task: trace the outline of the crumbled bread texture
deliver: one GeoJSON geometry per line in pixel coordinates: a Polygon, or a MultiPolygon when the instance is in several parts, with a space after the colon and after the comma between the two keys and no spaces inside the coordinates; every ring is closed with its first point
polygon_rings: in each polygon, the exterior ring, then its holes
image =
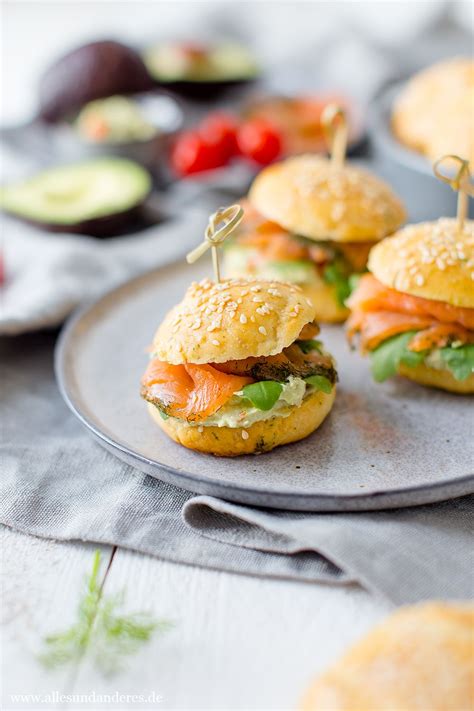
{"type": "Polygon", "coordinates": [[[191,284],[182,302],[170,311],[159,328],[154,338],[153,351],[156,357],[171,364],[224,362],[230,360],[240,360],[252,356],[264,356],[277,354],[296,340],[303,326],[314,320],[315,308],[299,287],[293,284],[271,281],[232,279],[217,284],[206,279],[191,284]]]}
{"type": "Polygon", "coordinates": [[[369,269],[380,282],[401,292],[421,297],[442,301],[454,306],[474,308],[474,221],[465,221],[462,231],[456,219],[443,218],[437,221],[409,225],[394,235],[375,246],[371,251],[369,258],[369,269]]]}
{"type": "Polygon", "coordinates": [[[249,193],[249,200],[260,213],[289,231],[317,240],[328,240],[344,242],[376,241],[392,233],[402,225],[406,218],[405,210],[401,202],[388,185],[373,174],[347,163],[341,167],[333,166],[328,159],[314,155],[301,155],[266,167],[256,178],[249,193]]]}
{"type": "Polygon", "coordinates": [[[446,154],[456,154],[474,163],[474,132],[473,109],[474,81],[474,61],[470,58],[459,57],[435,64],[414,76],[407,84],[395,102],[392,120],[393,131],[401,142],[413,149],[424,154],[433,161],[446,154]]]}

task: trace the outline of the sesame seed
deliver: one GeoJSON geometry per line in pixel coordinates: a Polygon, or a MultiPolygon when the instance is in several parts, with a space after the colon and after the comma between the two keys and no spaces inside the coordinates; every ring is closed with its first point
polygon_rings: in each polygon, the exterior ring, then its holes
{"type": "Polygon", "coordinates": [[[262,297],[258,296],[254,296],[256,297],[253,297],[252,301],[256,303],[260,303],[264,301],[263,300],[262,297]]]}
{"type": "Polygon", "coordinates": [[[243,440],[247,440],[249,439],[249,435],[247,431],[243,429],[241,435],[243,440]]]}
{"type": "Polygon", "coordinates": [[[220,345],[220,343],[217,339],[213,339],[212,342],[213,345],[218,346],[220,345]]]}
{"type": "Polygon", "coordinates": [[[424,278],[421,274],[417,274],[415,278],[415,284],[419,286],[422,286],[425,282],[424,278]]]}
{"type": "Polygon", "coordinates": [[[266,336],[267,334],[267,332],[264,326],[259,326],[259,328],[258,329],[261,334],[266,336]]]}
{"type": "Polygon", "coordinates": [[[239,318],[239,319],[242,324],[246,324],[247,322],[247,318],[245,314],[241,314],[239,318]]]}
{"type": "Polygon", "coordinates": [[[201,433],[204,431],[204,427],[202,425],[198,427],[198,432],[201,433]]]}

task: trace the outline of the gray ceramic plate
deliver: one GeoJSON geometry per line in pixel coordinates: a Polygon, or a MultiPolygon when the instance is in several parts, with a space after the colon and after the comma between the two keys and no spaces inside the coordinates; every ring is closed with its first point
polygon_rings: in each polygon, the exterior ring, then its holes
{"type": "Polygon", "coordinates": [[[341,327],[324,328],[323,338],[337,358],[340,376],[336,405],[323,426],[306,440],[259,456],[222,459],[189,451],[168,439],[150,418],[138,394],[140,377],[147,363],[146,349],[158,324],[168,309],[180,299],[190,281],[209,273],[209,265],[190,267],[182,263],[148,274],[125,284],[73,317],[63,331],[56,353],[57,376],[63,396],[72,410],[102,444],[121,459],[157,478],[194,492],[210,494],[241,503],[295,510],[318,511],[366,510],[422,504],[460,496],[474,491],[472,471],[472,413],[469,399],[426,389],[400,379],[381,385],[374,384],[369,375],[367,361],[348,350],[341,327]]]}

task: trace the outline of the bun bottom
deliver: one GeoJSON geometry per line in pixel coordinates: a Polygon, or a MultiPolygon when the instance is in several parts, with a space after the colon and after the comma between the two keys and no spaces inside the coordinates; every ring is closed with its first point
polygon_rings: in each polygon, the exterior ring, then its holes
{"type": "Polygon", "coordinates": [[[349,309],[341,305],[337,297],[336,288],[332,285],[321,282],[313,284],[302,284],[301,287],[306,297],[310,299],[315,309],[315,321],[325,323],[340,323],[345,321],[348,317],[350,313],[349,309]]]}
{"type": "Polygon", "coordinates": [[[265,421],[259,421],[247,428],[238,428],[207,426],[200,431],[196,427],[174,418],[163,419],[156,407],[148,403],[149,414],[165,433],[178,443],[193,450],[218,456],[229,457],[266,452],[278,446],[298,441],[308,436],[320,426],[330,411],[334,402],[336,387],[334,386],[330,394],[317,391],[308,396],[299,407],[295,407],[293,412],[287,417],[275,417],[265,421]],[[244,431],[249,436],[245,439],[241,436],[244,431]]]}
{"type": "Polygon", "coordinates": [[[449,370],[440,370],[432,368],[423,364],[413,367],[400,364],[398,368],[398,373],[403,376],[421,384],[425,386],[432,387],[445,390],[450,392],[462,394],[474,394],[474,374],[462,381],[456,380],[449,370]]]}

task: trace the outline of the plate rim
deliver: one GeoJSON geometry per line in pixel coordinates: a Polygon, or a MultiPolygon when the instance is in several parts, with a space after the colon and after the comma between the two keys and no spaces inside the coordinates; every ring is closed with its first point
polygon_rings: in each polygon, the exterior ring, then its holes
{"type": "Polygon", "coordinates": [[[88,416],[74,396],[73,388],[68,381],[68,354],[81,322],[117,294],[159,274],[178,262],[178,259],[171,264],[156,267],[121,283],[80,307],[67,320],[61,330],[55,345],[54,356],[54,372],[60,394],[70,410],[99,443],[120,459],[138,470],[198,495],[205,494],[215,495],[226,500],[275,509],[314,512],[341,512],[378,510],[409,507],[439,502],[474,493],[474,473],[463,475],[447,482],[423,483],[390,491],[375,489],[361,493],[343,494],[294,492],[287,490],[268,492],[232,482],[224,482],[201,475],[197,476],[183,470],[179,470],[150,458],[132,449],[101,430],[88,416]],[[412,496],[414,501],[403,501],[412,496]],[[160,472],[167,476],[158,476],[156,472],[160,472]]]}

